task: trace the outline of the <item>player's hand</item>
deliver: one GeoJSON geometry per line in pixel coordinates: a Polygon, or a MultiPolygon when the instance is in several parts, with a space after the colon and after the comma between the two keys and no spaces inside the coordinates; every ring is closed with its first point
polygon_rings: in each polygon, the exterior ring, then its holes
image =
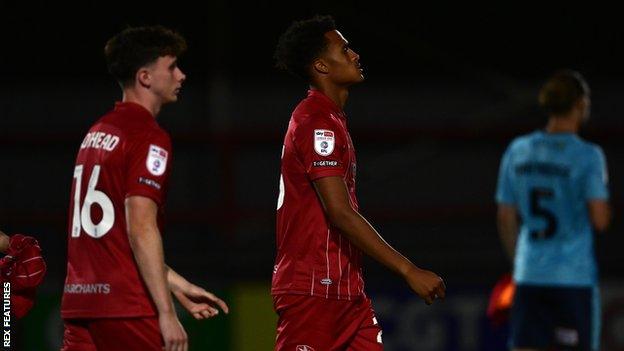
{"type": "Polygon", "coordinates": [[[404,278],[412,290],[418,294],[428,305],[431,305],[435,299],[444,299],[446,287],[442,279],[436,274],[430,271],[420,269],[414,266],[406,273],[404,278]]]}
{"type": "Polygon", "coordinates": [[[212,293],[198,286],[189,283],[186,287],[172,291],[174,295],[180,303],[195,319],[200,320],[217,316],[219,313],[218,307],[227,314],[229,313],[229,307],[225,302],[212,293]]]}
{"type": "Polygon", "coordinates": [[[188,337],[183,327],[179,321],[175,312],[168,313],[159,314],[159,324],[163,339],[165,344],[163,348],[164,351],[188,351],[188,337]]]}

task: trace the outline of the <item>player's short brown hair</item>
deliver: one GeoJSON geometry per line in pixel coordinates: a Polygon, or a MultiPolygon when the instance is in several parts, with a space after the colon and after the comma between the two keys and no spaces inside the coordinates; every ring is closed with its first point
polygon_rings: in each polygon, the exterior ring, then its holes
{"type": "Polygon", "coordinates": [[[578,100],[585,96],[589,96],[590,92],[589,86],[581,74],[576,71],[567,69],[558,71],[551,76],[544,84],[539,92],[538,101],[541,108],[549,115],[557,115],[564,114],[570,111],[578,100]]]}
{"type": "Polygon", "coordinates": [[[293,22],[289,28],[280,36],[274,55],[276,63],[276,67],[304,79],[309,80],[309,68],[315,58],[317,58],[327,47],[327,41],[324,35],[328,32],[336,29],[335,22],[331,16],[318,16],[318,15],[309,19],[293,22]]]}
{"type": "Polygon", "coordinates": [[[104,51],[109,72],[113,75],[122,86],[126,86],[133,83],[136,72],[142,67],[155,61],[160,57],[169,55],[177,57],[181,56],[186,50],[187,46],[185,39],[178,33],[170,29],[157,25],[158,26],[132,27],[127,28],[108,40],[105,46],[104,51]]]}

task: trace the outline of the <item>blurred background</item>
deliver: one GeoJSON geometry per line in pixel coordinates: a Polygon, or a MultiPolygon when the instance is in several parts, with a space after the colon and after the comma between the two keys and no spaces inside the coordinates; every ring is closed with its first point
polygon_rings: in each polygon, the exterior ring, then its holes
{"type": "Polygon", "coordinates": [[[580,135],[603,146],[609,164],[614,221],[610,230],[595,239],[603,295],[603,350],[624,351],[624,280],[622,198],[624,155],[623,29],[619,12],[596,4],[538,7],[521,2],[492,5],[438,3],[435,7],[386,1],[367,4],[355,1],[288,2],[258,1],[252,3],[217,0],[192,5],[181,2],[122,3],[85,1],[73,5],[54,2],[0,3],[1,40],[0,74],[0,228],[6,232],[35,235],[44,250],[49,270],[33,312],[16,326],[16,350],[58,350],[62,333],[59,306],[64,279],[69,198],[75,154],[89,126],[121,98],[120,89],[106,71],[102,50],[107,39],[128,25],[162,24],[182,32],[190,47],[180,66],[188,76],[179,103],[166,107],[157,120],[171,134],[174,147],[173,170],[166,210],[165,250],[167,262],[190,280],[224,296],[233,310],[231,314],[197,324],[182,312],[193,350],[272,350],[275,322],[269,291],[275,248],[274,231],[281,145],[291,111],[308,90],[304,83],[273,68],[272,54],[279,35],[294,20],[318,14],[332,14],[354,50],[360,54],[366,81],[352,89],[346,109],[358,159],[358,195],[363,213],[390,243],[420,266],[439,273],[449,286],[445,302],[429,307],[410,294],[401,279],[370,259],[365,265],[365,278],[384,332],[384,342],[388,351],[419,350],[504,350],[505,328],[492,328],[484,316],[488,296],[497,279],[511,268],[496,234],[494,193],[500,156],[513,137],[543,127],[547,118],[537,108],[536,95],[540,85],[556,68],[574,68],[585,74],[592,90],[592,117],[580,135]]]}

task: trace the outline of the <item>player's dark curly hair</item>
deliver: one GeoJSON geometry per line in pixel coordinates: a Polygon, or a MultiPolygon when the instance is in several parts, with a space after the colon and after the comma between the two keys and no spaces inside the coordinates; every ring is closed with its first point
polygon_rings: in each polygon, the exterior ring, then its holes
{"type": "Polygon", "coordinates": [[[540,106],[548,115],[557,115],[564,114],[570,111],[578,100],[584,96],[589,96],[590,92],[589,86],[581,74],[576,71],[567,69],[558,71],[551,76],[542,87],[539,93],[538,100],[540,106]]]}
{"type": "Polygon", "coordinates": [[[104,51],[109,71],[123,87],[133,83],[136,72],[142,67],[155,61],[160,57],[169,55],[177,57],[181,56],[186,50],[187,46],[185,39],[178,33],[159,25],[155,26],[139,27],[131,27],[124,30],[113,37],[106,43],[104,51]]]}
{"type": "Polygon", "coordinates": [[[276,67],[304,79],[309,80],[309,68],[314,59],[318,57],[327,47],[327,43],[324,33],[337,29],[335,23],[331,16],[317,16],[309,19],[293,22],[289,28],[280,36],[274,55],[276,63],[276,67]]]}

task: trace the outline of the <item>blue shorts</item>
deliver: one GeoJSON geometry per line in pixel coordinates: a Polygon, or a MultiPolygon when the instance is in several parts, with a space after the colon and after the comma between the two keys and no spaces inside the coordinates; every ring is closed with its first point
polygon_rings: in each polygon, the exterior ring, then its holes
{"type": "Polygon", "coordinates": [[[518,284],[516,290],[511,312],[511,348],[535,348],[544,349],[554,347],[564,350],[598,350],[600,325],[600,315],[598,291],[597,287],[557,287],[528,285],[518,284]]]}

